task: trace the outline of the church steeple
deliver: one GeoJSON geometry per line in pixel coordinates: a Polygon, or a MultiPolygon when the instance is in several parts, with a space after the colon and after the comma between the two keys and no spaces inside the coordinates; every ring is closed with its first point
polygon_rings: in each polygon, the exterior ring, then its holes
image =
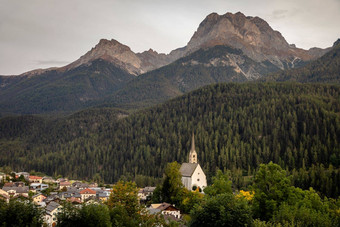
{"type": "Polygon", "coordinates": [[[195,150],[195,145],[194,136],[194,132],[192,135],[191,150],[190,148],[189,159],[189,163],[197,163],[197,154],[195,150]]]}

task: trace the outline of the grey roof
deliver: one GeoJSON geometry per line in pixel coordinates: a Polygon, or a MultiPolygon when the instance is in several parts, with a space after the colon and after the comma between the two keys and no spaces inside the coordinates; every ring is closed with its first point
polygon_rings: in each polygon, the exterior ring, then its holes
{"type": "Polygon", "coordinates": [[[52,201],[46,206],[45,210],[46,208],[46,212],[50,213],[51,212],[60,206],[60,204],[53,201],[52,201]]]}
{"type": "Polygon", "coordinates": [[[146,208],[147,211],[151,214],[156,214],[161,212],[161,210],[157,208],[146,208]]]}
{"type": "Polygon", "coordinates": [[[81,188],[87,188],[90,186],[86,183],[80,182],[75,182],[71,185],[74,187],[81,188]]]}
{"type": "Polygon", "coordinates": [[[77,192],[81,192],[80,191],[78,188],[74,187],[68,187],[67,189],[67,193],[68,192],[72,193],[73,191],[73,193],[77,192]]]}
{"type": "Polygon", "coordinates": [[[153,192],[154,191],[156,187],[146,187],[142,190],[145,192],[153,192]]]}
{"type": "Polygon", "coordinates": [[[2,189],[7,192],[7,191],[11,190],[15,190],[17,194],[18,193],[27,193],[29,192],[29,188],[28,186],[24,186],[22,187],[3,187],[2,189]]]}
{"type": "Polygon", "coordinates": [[[198,165],[198,163],[183,163],[180,169],[180,171],[182,175],[182,176],[191,177],[193,173],[198,165]]]}

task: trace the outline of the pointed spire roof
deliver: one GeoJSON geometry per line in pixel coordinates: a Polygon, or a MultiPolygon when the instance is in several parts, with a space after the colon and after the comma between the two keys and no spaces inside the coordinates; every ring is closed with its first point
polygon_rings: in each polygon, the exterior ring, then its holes
{"type": "Polygon", "coordinates": [[[191,153],[193,151],[195,151],[195,144],[194,135],[194,131],[192,134],[192,135],[191,150],[190,148],[191,153]]]}

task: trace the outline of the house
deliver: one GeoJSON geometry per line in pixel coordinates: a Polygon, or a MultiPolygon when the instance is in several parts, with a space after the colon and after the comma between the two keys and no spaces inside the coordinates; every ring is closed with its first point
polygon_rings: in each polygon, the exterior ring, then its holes
{"type": "Polygon", "coordinates": [[[33,196],[32,195],[32,199],[34,203],[38,205],[39,204],[44,201],[47,197],[45,195],[41,194],[37,194],[33,196]]]}
{"type": "Polygon", "coordinates": [[[32,183],[42,183],[42,177],[36,176],[29,176],[29,182],[32,183]]]}
{"type": "Polygon", "coordinates": [[[0,190],[0,199],[6,201],[8,203],[10,198],[9,194],[7,194],[9,193],[1,189],[0,190]]]}
{"type": "Polygon", "coordinates": [[[0,173],[0,183],[4,181],[5,180],[7,175],[5,173],[1,172],[0,173]]]}
{"type": "Polygon", "coordinates": [[[61,190],[65,187],[66,188],[71,187],[71,183],[68,181],[61,181],[59,184],[59,190],[61,190]]]}
{"type": "Polygon", "coordinates": [[[48,203],[45,208],[45,224],[46,222],[47,226],[51,226],[51,227],[56,225],[57,221],[57,214],[62,211],[62,207],[59,203],[52,201],[48,203]]]}
{"type": "Polygon", "coordinates": [[[10,197],[9,195],[4,194],[0,194],[0,200],[2,200],[6,202],[7,203],[9,203],[10,197]]]}
{"type": "Polygon", "coordinates": [[[148,210],[150,214],[155,214],[160,213],[164,215],[169,215],[174,217],[178,219],[182,218],[181,217],[181,214],[179,209],[172,205],[168,203],[162,203],[160,204],[151,204],[151,206],[148,210]]]}
{"type": "Polygon", "coordinates": [[[87,183],[83,183],[78,181],[73,183],[72,182],[72,187],[74,187],[78,189],[82,189],[89,188],[89,185],[87,183]]]}
{"type": "Polygon", "coordinates": [[[89,188],[93,188],[98,187],[98,184],[94,182],[93,182],[89,184],[89,188]]]}
{"type": "Polygon", "coordinates": [[[49,186],[48,184],[36,183],[31,183],[30,186],[30,190],[33,192],[41,192],[41,191],[46,189],[50,187],[49,186]]]}
{"type": "Polygon", "coordinates": [[[25,186],[25,183],[20,181],[18,182],[8,182],[4,184],[4,187],[21,187],[25,186]]]}
{"type": "Polygon", "coordinates": [[[182,182],[185,187],[189,190],[192,190],[196,188],[194,187],[199,187],[202,191],[207,185],[207,183],[206,176],[198,162],[197,163],[198,159],[197,154],[195,148],[194,134],[193,133],[192,138],[191,149],[189,155],[189,163],[184,163],[181,165],[180,172],[182,176],[182,182]]]}
{"type": "Polygon", "coordinates": [[[83,202],[91,197],[96,197],[96,191],[95,191],[91,189],[87,188],[80,191],[81,198],[82,203],[83,202]]]}
{"type": "Polygon", "coordinates": [[[49,184],[53,183],[51,184],[56,183],[56,179],[55,181],[52,177],[44,176],[42,179],[43,182],[46,183],[51,183],[49,184]]]}
{"type": "Polygon", "coordinates": [[[17,172],[19,173],[15,173],[16,177],[20,178],[18,177],[23,176],[26,180],[30,180],[29,179],[30,174],[27,172],[17,172]]]}
{"type": "Polygon", "coordinates": [[[72,197],[68,198],[65,200],[73,204],[81,204],[82,203],[80,199],[79,198],[72,197]]]}
{"type": "Polygon", "coordinates": [[[60,199],[64,199],[67,200],[72,198],[76,199],[80,199],[78,200],[81,201],[81,193],[80,195],[79,191],[65,191],[67,192],[62,192],[58,194],[58,195],[60,199]]]}
{"type": "Polygon", "coordinates": [[[28,194],[29,190],[28,186],[23,186],[15,187],[17,186],[9,187],[4,186],[2,189],[2,190],[7,192],[10,197],[21,196],[28,197],[28,194]]]}
{"type": "Polygon", "coordinates": [[[154,191],[156,187],[147,187],[140,189],[138,192],[138,197],[141,198],[139,199],[144,201],[147,200],[148,197],[152,196],[153,192],[154,191]]]}

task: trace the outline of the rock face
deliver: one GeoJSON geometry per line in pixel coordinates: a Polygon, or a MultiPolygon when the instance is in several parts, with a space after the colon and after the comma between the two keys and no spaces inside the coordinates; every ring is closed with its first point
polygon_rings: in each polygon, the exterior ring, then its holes
{"type": "Polygon", "coordinates": [[[84,64],[89,64],[93,61],[98,59],[102,59],[114,64],[124,70],[131,74],[136,76],[155,69],[163,66],[167,64],[171,63],[171,59],[167,55],[163,54],[159,54],[151,49],[142,53],[134,53],[128,46],[124,45],[113,39],[111,40],[102,39],[97,45],[84,55],[74,62],[62,68],[62,70],[69,70],[77,67],[84,64]]]}
{"type": "Polygon", "coordinates": [[[293,45],[289,45],[280,32],[273,30],[266,21],[258,17],[247,17],[243,14],[239,12],[235,14],[229,13],[222,15],[215,13],[213,13],[207,16],[201,23],[189,42],[186,47],[179,50],[174,50],[171,54],[177,57],[181,57],[193,52],[201,48],[206,48],[218,45],[225,45],[242,50],[245,55],[258,62],[268,61],[282,69],[293,67],[297,61],[308,61],[322,56],[327,50],[318,49],[318,50],[313,49],[309,51],[298,48],[293,45]]]}

